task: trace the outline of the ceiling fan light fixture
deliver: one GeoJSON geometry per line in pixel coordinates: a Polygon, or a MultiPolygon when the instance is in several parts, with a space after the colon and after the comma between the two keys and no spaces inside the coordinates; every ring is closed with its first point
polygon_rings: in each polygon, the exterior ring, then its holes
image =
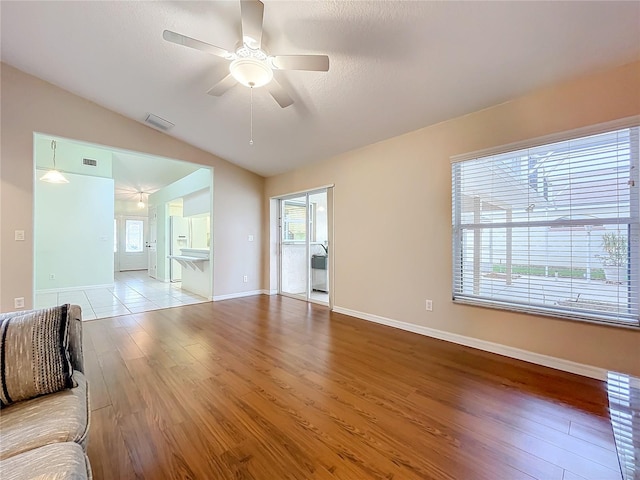
{"type": "Polygon", "coordinates": [[[303,54],[270,56],[262,44],[263,34],[264,4],[261,0],[241,0],[240,5],[242,36],[234,51],[230,51],[188,36],[164,29],[163,37],[166,41],[223,58],[231,62],[229,69],[230,73],[208,90],[207,94],[219,97],[238,83],[251,88],[256,88],[269,84],[268,92],[282,109],[295,103],[283,86],[279,85],[273,75],[273,70],[320,71],[325,72],[329,71],[329,59],[328,55],[310,54],[303,54]]]}
{"type": "Polygon", "coordinates": [[[251,58],[239,58],[230,63],[230,74],[240,83],[248,87],[258,88],[267,84],[273,79],[273,70],[263,61],[251,58]]]}

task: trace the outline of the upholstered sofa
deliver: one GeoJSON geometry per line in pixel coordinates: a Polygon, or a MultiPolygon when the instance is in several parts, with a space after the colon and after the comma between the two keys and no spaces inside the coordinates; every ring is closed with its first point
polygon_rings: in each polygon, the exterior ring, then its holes
{"type": "MultiPolygon", "coordinates": [[[[80,306],[66,305],[58,308],[61,316],[66,316],[68,322],[56,324],[53,341],[59,341],[65,334],[61,357],[66,357],[65,368],[68,383],[59,387],[55,393],[37,394],[34,398],[15,401],[5,399],[20,393],[16,380],[5,379],[5,374],[15,376],[19,368],[26,371],[19,380],[29,384],[29,363],[36,365],[35,357],[48,355],[42,341],[35,340],[35,333],[14,332],[23,328],[25,318],[33,317],[47,309],[0,314],[0,339],[2,343],[0,354],[2,381],[0,420],[0,476],[3,480],[44,479],[92,479],[91,470],[88,458],[85,453],[89,426],[89,395],[88,384],[84,374],[82,343],[82,323],[80,306]],[[35,345],[25,362],[24,350],[28,349],[35,345]],[[15,366],[21,362],[27,366],[15,366]],[[26,339],[15,339],[21,335],[26,339]]],[[[34,369],[46,370],[42,367],[32,367],[34,377],[40,374],[34,369]]]]}

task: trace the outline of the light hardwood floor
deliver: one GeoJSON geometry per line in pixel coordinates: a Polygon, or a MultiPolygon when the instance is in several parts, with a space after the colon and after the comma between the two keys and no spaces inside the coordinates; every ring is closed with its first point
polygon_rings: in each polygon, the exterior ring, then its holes
{"type": "Polygon", "coordinates": [[[621,479],[607,407],[606,387],[603,383],[329,312],[327,308],[281,297],[259,296],[213,303],[208,303],[85,322],[85,356],[91,391],[92,416],[88,450],[95,479],[339,479],[582,480],[621,479]]]}

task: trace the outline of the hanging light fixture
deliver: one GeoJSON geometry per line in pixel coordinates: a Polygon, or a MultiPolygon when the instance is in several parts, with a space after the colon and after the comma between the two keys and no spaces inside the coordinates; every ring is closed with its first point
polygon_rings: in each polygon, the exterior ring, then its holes
{"type": "Polygon", "coordinates": [[[50,183],[60,184],[69,182],[66,178],[61,172],[56,169],[55,157],[56,153],[56,141],[52,139],[51,143],[51,147],[53,151],[53,169],[44,174],[40,179],[41,180],[50,183]]]}
{"type": "Polygon", "coordinates": [[[143,200],[143,193],[141,190],[139,193],[139,201],[137,204],[138,208],[142,209],[145,208],[145,204],[143,200]]]}

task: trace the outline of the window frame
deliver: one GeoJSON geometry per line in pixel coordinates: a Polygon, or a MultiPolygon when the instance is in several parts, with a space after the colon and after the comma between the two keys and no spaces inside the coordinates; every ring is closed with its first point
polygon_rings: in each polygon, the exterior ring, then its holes
{"type": "MultiPolygon", "coordinates": [[[[629,128],[640,128],[640,115],[600,124],[553,134],[454,156],[450,158],[452,169],[452,233],[452,301],[457,304],[463,304],[551,317],[632,329],[640,329],[640,306],[637,301],[640,295],[640,222],[638,222],[640,205],[640,194],[637,190],[632,200],[630,216],[607,219],[599,219],[600,223],[629,225],[629,245],[635,244],[629,267],[632,271],[630,276],[635,282],[631,295],[635,301],[636,311],[629,315],[630,321],[622,320],[623,315],[613,315],[553,306],[542,306],[530,301],[506,300],[472,295],[456,291],[457,283],[465,271],[457,272],[458,267],[464,269],[465,260],[463,256],[464,245],[462,241],[464,233],[508,227],[512,230],[517,227],[562,226],[570,228],[580,224],[589,225],[591,220],[571,220],[565,223],[554,220],[547,222],[505,222],[498,224],[462,223],[462,210],[460,168],[454,168],[455,164],[486,157],[496,156],[552,144],[629,128]]],[[[632,180],[635,180],[635,188],[640,190],[638,158],[636,156],[635,172],[632,172],[632,180]]],[[[475,282],[475,271],[473,277],[475,282]]]]}
{"type": "Polygon", "coordinates": [[[300,202],[296,200],[283,200],[283,202],[289,202],[283,206],[282,225],[282,242],[288,244],[304,244],[308,239],[294,239],[284,238],[290,230],[288,225],[304,225],[306,230],[308,225],[308,233],[311,242],[314,242],[316,237],[315,232],[315,204],[309,204],[307,209],[307,202],[300,202]],[[293,207],[297,207],[305,211],[305,215],[304,219],[289,219],[285,217],[284,212],[286,205],[293,207]]]}
{"type": "Polygon", "coordinates": [[[125,245],[124,254],[139,254],[144,253],[144,220],[126,218],[124,224],[124,239],[125,245]],[[129,224],[134,225],[139,225],[139,235],[136,235],[140,241],[140,250],[131,250],[129,246],[129,236],[130,238],[129,224]]]}

